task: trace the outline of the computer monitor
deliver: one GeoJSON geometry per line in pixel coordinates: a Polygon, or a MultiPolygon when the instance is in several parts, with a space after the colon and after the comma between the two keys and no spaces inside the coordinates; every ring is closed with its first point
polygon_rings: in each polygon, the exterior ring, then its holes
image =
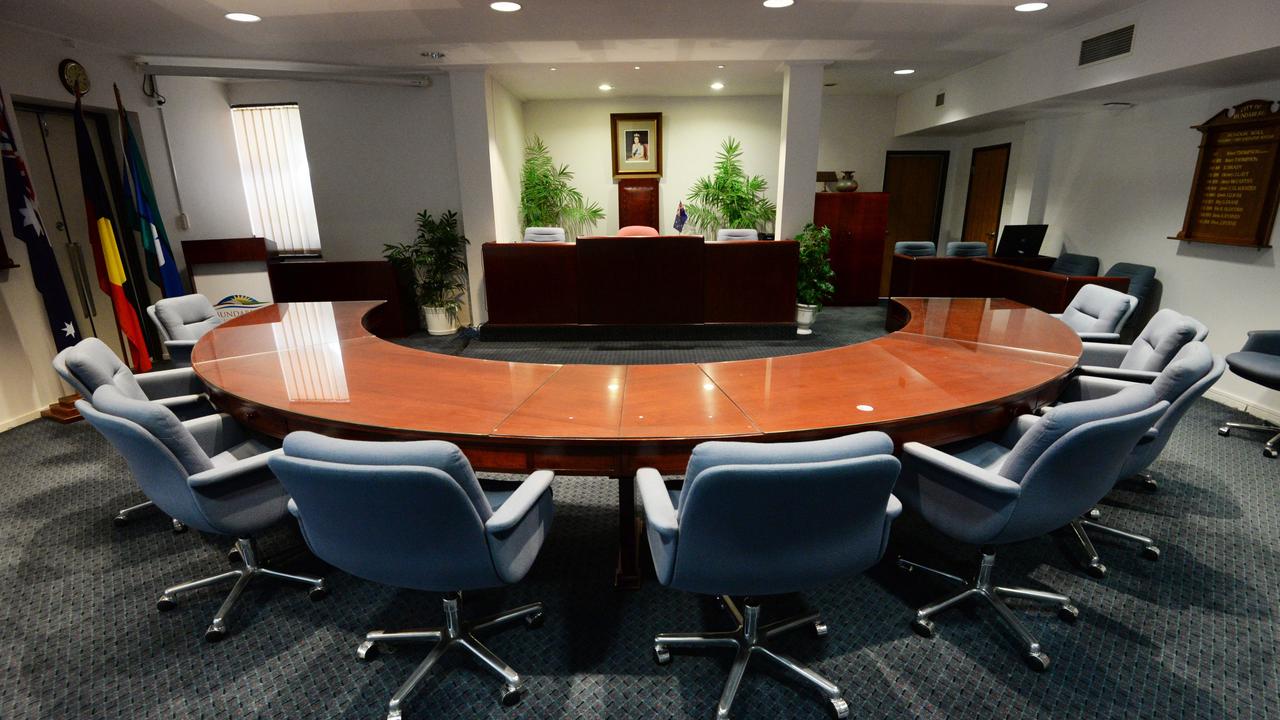
{"type": "Polygon", "coordinates": [[[1038,256],[1039,252],[1047,231],[1047,225],[1042,224],[1034,225],[1006,225],[1003,230],[996,251],[996,257],[1021,257],[1026,258],[1038,256]]]}

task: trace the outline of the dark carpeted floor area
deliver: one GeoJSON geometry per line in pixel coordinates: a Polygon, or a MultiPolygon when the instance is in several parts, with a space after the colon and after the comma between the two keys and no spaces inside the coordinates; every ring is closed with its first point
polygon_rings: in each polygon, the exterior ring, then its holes
{"type": "MultiPolygon", "coordinates": [[[[1218,437],[1217,423],[1242,414],[1203,399],[1189,412],[1153,473],[1162,487],[1155,494],[1122,485],[1102,505],[1108,522],[1157,537],[1165,553],[1158,563],[1142,560],[1134,546],[1097,541],[1112,574],[1099,582],[1078,571],[1065,537],[1045,537],[1003,550],[997,569],[1002,584],[1052,588],[1072,595],[1083,613],[1075,625],[1062,624],[1051,610],[1016,606],[1054,661],[1047,674],[1031,673],[985,609],[952,610],[939,617],[937,638],[922,640],[907,628],[914,608],[949,590],[926,578],[904,575],[890,561],[900,555],[968,575],[976,565],[976,549],[954,544],[907,514],[895,525],[886,561],[872,571],[808,594],[766,602],[767,617],[808,606],[822,611],[832,631],[824,641],[799,632],[779,645],[843,686],[853,718],[1280,718],[1280,666],[1277,659],[1280,593],[1280,462],[1263,458],[1254,439],[1218,437]]],[[[122,529],[111,525],[113,511],[141,500],[124,462],[91,427],[35,421],[0,435],[0,644],[0,719],[380,718],[388,698],[428,650],[411,646],[364,664],[354,648],[365,630],[442,624],[438,595],[385,588],[326,568],[302,554],[280,566],[324,572],[333,587],[329,598],[313,604],[302,590],[266,582],[252,585],[230,620],[231,636],[211,646],[201,636],[226,587],[195,593],[164,615],[153,606],[163,586],[220,571],[229,542],[191,532],[174,536],[160,514],[145,515],[122,529]]],[[[663,588],[651,579],[635,593],[612,589],[616,488],[603,478],[560,478],[555,483],[557,515],[550,538],[527,580],[510,588],[467,595],[463,612],[473,616],[537,599],[547,603],[546,625],[533,631],[518,627],[490,636],[487,644],[527,677],[528,696],[514,709],[498,704],[499,683],[461,655],[450,656],[408,701],[405,718],[711,718],[729,658],[678,654],[669,666],[655,666],[650,654],[653,633],[728,627],[713,600],[663,588]]],[[[825,718],[826,706],[815,694],[754,668],[745,679],[734,713],[740,719],[825,718]]],[[[268,558],[299,542],[296,531],[284,526],[263,544],[268,558]]],[[[676,353],[638,347],[596,354],[601,362],[638,362],[630,353],[676,353]]],[[[696,359],[720,359],[713,348],[696,359]]]]}

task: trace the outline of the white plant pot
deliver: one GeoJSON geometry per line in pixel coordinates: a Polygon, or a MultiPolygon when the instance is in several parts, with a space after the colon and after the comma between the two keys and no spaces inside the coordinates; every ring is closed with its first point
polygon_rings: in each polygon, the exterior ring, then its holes
{"type": "Polygon", "coordinates": [[[819,306],[802,304],[798,303],[796,316],[797,330],[797,334],[802,335],[808,335],[813,333],[811,328],[815,321],[819,310],[819,306]]]}
{"type": "Polygon", "coordinates": [[[447,335],[452,334],[458,330],[458,326],[456,314],[449,312],[446,308],[422,306],[420,310],[422,321],[430,335],[447,335]]]}

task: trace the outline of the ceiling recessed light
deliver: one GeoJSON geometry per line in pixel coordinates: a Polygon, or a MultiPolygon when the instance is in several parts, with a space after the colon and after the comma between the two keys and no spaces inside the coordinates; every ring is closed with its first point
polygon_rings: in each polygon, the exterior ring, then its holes
{"type": "Polygon", "coordinates": [[[717,65],[717,69],[725,69],[725,65],[721,64],[722,65],[717,65]]]}
{"type": "Polygon", "coordinates": [[[1048,7],[1048,3],[1044,2],[1028,2],[1019,4],[1014,7],[1014,10],[1020,12],[1034,12],[1043,10],[1048,7]]]}
{"type": "Polygon", "coordinates": [[[559,68],[553,66],[548,69],[551,71],[557,71],[558,69],[559,68]]]}
{"type": "Polygon", "coordinates": [[[763,0],[763,6],[769,8],[783,8],[788,7],[794,4],[794,0],[763,0]]]}
{"type": "Polygon", "coordinates": [[[640,70],[640,66],[637,65],[632,68],[635,70],[640,70]]]}
{"type": "Polygon", "coordinates": [[[251,13],[237,12],[225,13],[224,17],[229,20],[237,22],[248,23],[259,22],[262,18],[251,13]]]}
{"type": "Polygon", "coordinates": [[[602,84],[597,87],[601,91],[606,92],[610,91],[614,89],[612,85],[607,83],[602,84]]]}
{"type": "Polygon", "coordinates": [[[724,87],[724,83],[718,81],[711,83],[710,88],[713,90],[722,90],[724,87]]]}
{"type": "Polygon", "coordinates": [[[491,10],[492,9],[499,12],[514,12],[519,11],[522,7],[518,2],[504,1],[490,3],[491,10]]]}
{"type": "Polygon", "coordinates": [[[902,69],[893,70],[893,74],[898,75],[912,75],[916,70],[908,68],[904,68],[902,69]]]}

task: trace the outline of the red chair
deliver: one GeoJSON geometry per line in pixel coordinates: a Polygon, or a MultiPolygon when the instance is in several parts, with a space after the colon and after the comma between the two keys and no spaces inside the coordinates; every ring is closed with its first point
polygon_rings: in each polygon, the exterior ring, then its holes
{"type": "Polygon", "coordinates": [[[655,237],[659,235],[659,231],[654,228],[647,226],[632,225],[620,228],[616,236],[650,236],[655,237]]]}

